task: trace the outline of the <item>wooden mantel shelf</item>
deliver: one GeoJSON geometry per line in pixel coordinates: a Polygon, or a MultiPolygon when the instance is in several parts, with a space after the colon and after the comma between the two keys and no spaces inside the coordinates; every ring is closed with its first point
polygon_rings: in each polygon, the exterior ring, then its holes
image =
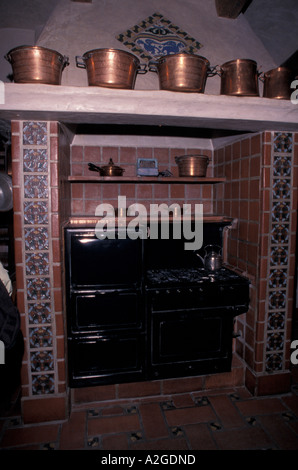
{"type": "Polygon", "coordinates": [[[153,184],[170,184],[168,183],[177,184],[214,184],[224,182],[226,181],[226,178],[203,177],[162,177],[158,176],[154,177],[143,177],[137,176],[133,177],[127,176],[128,177],[122,176],[107,177],[101,176],[68,176],[67,180],[72,183],[129,183],[142,184],[146,183],[153,184]]]}
{"type": "Polygon", "coordinates": [[[4,99],[0,100],[0,120],[42,120],[57,121],[68,124],[101,124],[165,126],[178,126],[198,128],[220,129],[249,132],[256,132],[270,130],[298,132],[298,105],[293,104],[290,100],[280,100],[257,97],[236,97],[232,96],[174,92],[159,90],[120,90],[97,87],[61,86],[33,84],[4,83],[4,99]]]}

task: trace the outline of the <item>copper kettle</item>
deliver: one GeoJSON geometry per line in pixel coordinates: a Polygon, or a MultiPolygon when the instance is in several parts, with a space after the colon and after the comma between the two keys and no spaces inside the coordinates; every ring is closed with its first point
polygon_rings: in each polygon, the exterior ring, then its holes
{"type": "Polygon", "coordinates": [[[222,266],[222,260],[221,249],[219,246],[215,245],[207,245],[205,248],[205,255],[203,259],[197,252],[196,254],[200,259],[203,263],[204,267],[209,271],[215,271],[221,268],[222,266]],[[216,249],[220,249],[217,253],[216,249]]]}

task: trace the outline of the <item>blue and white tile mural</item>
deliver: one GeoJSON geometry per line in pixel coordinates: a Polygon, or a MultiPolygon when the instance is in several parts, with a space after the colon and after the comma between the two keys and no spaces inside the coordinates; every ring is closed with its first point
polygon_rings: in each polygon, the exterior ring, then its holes
{"type": "Polygon", "coordinates": [[[118,40],[130,49],[130,51],[144,60],[149,60],[171,54],[175,54],[181,52],[195,53],[203,46],[200,42],[192,37],[186,32],[159,13],[154,13],[146,19],[122,33],[116,36],[118,40]]]}

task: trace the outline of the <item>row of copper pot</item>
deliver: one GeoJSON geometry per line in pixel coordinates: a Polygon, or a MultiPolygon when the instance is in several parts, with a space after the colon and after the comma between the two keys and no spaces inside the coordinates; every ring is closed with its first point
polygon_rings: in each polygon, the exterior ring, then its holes
{"type": "MultiPolygon", "coordinates": [[[[256,61],[249,59],[238,59],[227,62],[220,66],[210,67],[210,62],[204,57],[195,54],[181,53],[163,56],[154,61],[150,61],[148,65],[142,64],[136,56],[126,51],[115,49],[104,48],[87,51],[83,56],[76,56],[76,63],[77,67],[86,69],[89,86],[95,86],[124,89],[134,89],[137,74],[149,71],[158,73],[160,90],[187,92],[204,93],[207,78],[217,75],[221,78],[220,94],[236,96],[259,96],[259,80],[264,81],[263,98],[290,99],[292,75],[291,70],[285,67],[279,67],[262,74],[258,71],[256,61]]],[[[20,46],[9,51],[5,57],[11,64],[13,71],[13,75],[15,83],[42,83],[60,86],[63,69],[69,64],[68,58],[53,50],[38,46],[20,46]]]]}

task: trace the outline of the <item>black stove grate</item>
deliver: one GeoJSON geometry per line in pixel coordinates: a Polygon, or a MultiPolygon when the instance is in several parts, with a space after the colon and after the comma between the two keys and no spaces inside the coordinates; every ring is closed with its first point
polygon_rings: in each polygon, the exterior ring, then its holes
{"type": "Polygon", "coordinates": [[[166,269],[156,269],[147,271],[146,276],[147,286],[168,286],[196,284],[211,283],[225,283],[229,284],[241,282],[246,282],[248,280],[228,269],[223,267],[221,269],[211,272],[203,268],[188,268],[166,269]]]}

